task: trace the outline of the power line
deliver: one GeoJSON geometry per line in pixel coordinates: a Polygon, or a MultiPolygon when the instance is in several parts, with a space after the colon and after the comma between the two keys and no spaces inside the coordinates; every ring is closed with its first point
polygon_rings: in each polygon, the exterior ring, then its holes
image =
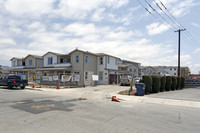
{"type": "MultiPolygon", "coordinates": [[[[170,21],[171,20],[176,24],[178,25],[178,23],[180,27],[184,29],[185,28],[173,15],[162,2],[163,1],[159,0],[161,5],[163,6],[161,7],[165,7],[164,8],[174,20],[173,21],[170,17],[170,21]]],[[[186,35],[189,39],[190,37],[190,40],[196,45],[194,46],[200,47],[200,43],[196,41],[196,39],[190,34],[188,30],[186,30],[186,35]]],[[[162,11],[166,14],[163,10],[162,11]]],[[[155,0],[154,1],[156,4],[155,0]]]]}

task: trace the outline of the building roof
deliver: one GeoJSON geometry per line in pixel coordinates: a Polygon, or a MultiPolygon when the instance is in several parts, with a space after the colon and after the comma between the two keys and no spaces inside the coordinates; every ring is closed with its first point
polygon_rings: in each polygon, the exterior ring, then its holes
{"type": "Polygon", "coordinates": [[[134,64],[142,64],[140,63],[127,60],[124,60],[124,59],[121,61],[134,64]]]}
{"type": "Polygon", "coordinates": [[[83,53],[92,55],[97,56],[97,55],[91,52],[87,51],[79,50],[80,49],[76,49],[72,51],[69,53],[69,55],[73,53],[74,52],[78,51],[83,53]]]}
{"type": "Polygon", "coordinates": [[[29,54],[30,55],[28,55],[23,59],[29,58],[27,57],[31,56],[35,58],[42,59],[44,57],[41,56],[29,54]]]}
{"type": "Polygon", "coordinates": [[[14,59],[19,60],[23,60],[25,58],[20,58],[14,57],[9,60],[12,61],[14,59]]]}
{"type": "Polygon", "coordinates": [[[96,53],[97,56],[108,56],[119,59],[121,58],[114,56],[108,54],[102,53],[96,53]]]}
{"type": "Polygon", "coordinates": [[[50,53],[55,55],[60,56],[65,55],[63,54],[58,53],[54,52],[49,52],[51,51],[48,52],[41,57],[43,57],[48,54],[50,53]]]}

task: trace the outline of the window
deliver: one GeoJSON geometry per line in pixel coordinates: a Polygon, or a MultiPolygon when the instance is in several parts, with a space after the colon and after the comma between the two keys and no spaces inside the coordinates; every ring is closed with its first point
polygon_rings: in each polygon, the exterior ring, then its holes
{"type": "Polygon", "coordinates": [[[32,60],[29,60],[29,66],[32,66],[32,60]]]}
{"type": "Polygon", "coordinates": [[[85,79],[88,79],[88,72],[85,72],[85,79]]]}
{"type": "Polygon", "coordinates": [[[101,70],[99,73],[99,80],[103,80],[103,72],[101,70]]]}
{"type": "Polygon", "coordinates": [[[134,69],[134,72],[137,72],[137,69],[134,69]]]}
{"type": "Polygon", "coordinates": [[[63,63],[63,59],[61,57],[60,62],[61,63],[63,63]]]}
{"type": "Polygon", "coordinates": [[[118,63],[117,59],[115,59],[115,65],[119,64],[118,63]]]}
{"type": "Polygon", "coordinates": [[[170,71],[172,71],[172,68],[170,68],[170,71]]]}
{"type": "Polygon", "coordinates": [[[129,71],[132,72],[132,68],[129,68],[129,71]]]}
{"type": "Polygon", "coordinates": [[[173,69],[176,70],[176,68],[173,69]]]}
{"type": "Polygon", "coordinates": [[[100,57],[100,65],[104,64],[103,63],[103,57],[100,57]]]}
{"type": "Polygon", "coordinates": [[[63,59],[63,63],[67,63],[67,59],[63,59]]]}
{"type": "Polygon", "coordinates": [[[110,57],[108,57],[107,59],[108,65],[110,62],[110,57]]]}
{"type": "Polygon", "coordinates": [[[176,75],[176,73],[173,74],[176,75]]]}
{"type": "Polygon", "coordinates": [[[48,65],[52,65],[53,63],[53,58],[52,57],[48,57],[48,65]]]}
{"type": "Polygon", "coordinates": [[[85,63],[88,63],[88,55],[86,55],[85,58],[85,63]]]}
{"type": "Polygon", "coordinates": [[[80,62],[79,61],[79,57],[80,56],[76,55],[76,63],[80,62]]]}
{"type": "Polygon", "coordinates": [[[75,75],[79,75],[79,72],[74,72],[75,75]]]}
{"type": "Polygon", "coordinates": [[[14,68],[16,65],[16,61],[14,59],[13,64],[14,68]]]}

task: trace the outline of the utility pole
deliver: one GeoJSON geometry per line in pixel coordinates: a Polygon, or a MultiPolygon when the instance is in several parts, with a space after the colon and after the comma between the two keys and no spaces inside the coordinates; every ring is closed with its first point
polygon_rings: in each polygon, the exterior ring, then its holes
{"type": "Polygon", "coordinates": [[[180,77],[180,43],[181,31],[187,30],[185,29],[180,29],[176,31],[173,32],[178,32],[178,77],[180,77]]]}

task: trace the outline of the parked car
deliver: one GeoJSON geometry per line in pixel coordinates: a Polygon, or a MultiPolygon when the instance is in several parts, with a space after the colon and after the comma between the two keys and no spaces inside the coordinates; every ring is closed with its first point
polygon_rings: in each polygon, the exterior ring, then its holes
{"type": "Polygon", "coordinates": [[[5,76],[0,78],[0,86],[6,86],[10,89],[12,89],[14,87],[21,87],[19,88],[24,89],[28,84],[28,80],[22,80],[20,76],[10,75],[9,76],[5,76]]]}
{"type": "Polygon", "coordinates": [[[131,76],[121,76],[120,79],[120,85],[122,86],[126,85],[130,85],[132,77],[131,79],[131,76]]]}
{"type": "MultiPolygon", "coordinates": [[[[126,85],[130,85],[131,81],[132,81],[132,77],[130,76],[121,76],[120,79],[120,84],[121,86],[126,85]]],[[[138,77],[134,78],[133,79],[133,84],[138,83],[139,83],[141,79],[138,77]]]]}

